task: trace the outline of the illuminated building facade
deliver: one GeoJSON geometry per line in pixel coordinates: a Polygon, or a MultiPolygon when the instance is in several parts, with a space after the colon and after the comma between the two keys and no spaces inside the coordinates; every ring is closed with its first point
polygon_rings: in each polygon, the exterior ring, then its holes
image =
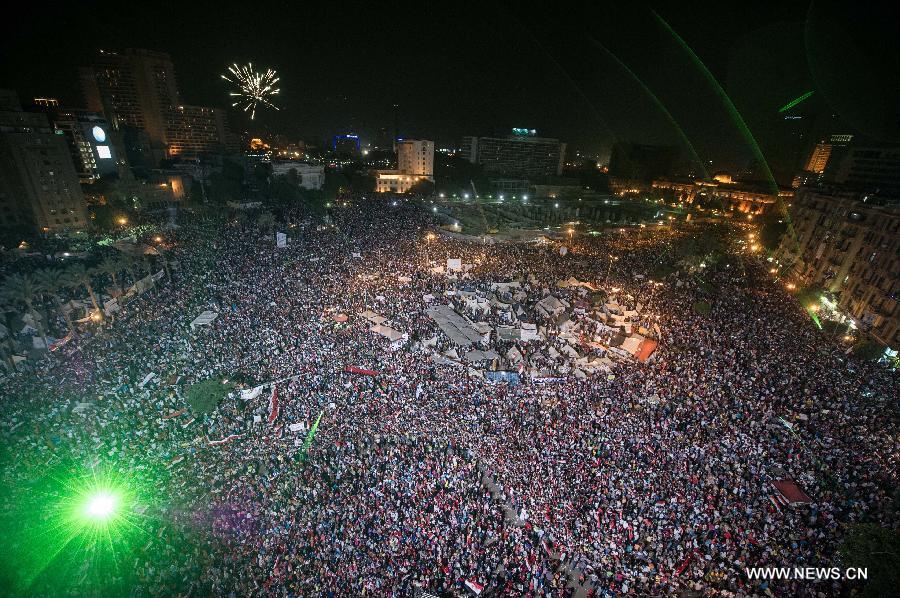
{"type": "Polygon", "coordinates": [[[637,193],[651,192],[655,196],[664,196],[668,199],[689,204],[704,198],[722,201],[724,210],[751,215],[760,215],[773,208],[779,199],[784,202],[790,202],[794,194],[793,190],[779,188],[777,196],[764,185],[739,182],[722,182],[731,180],[730,176],[726,177],[720,176],[718,180],[698,180],[694,179],[678,180],[659,179],[653,181],[649,188],[639,182],[612,179],[610,184],[615,194],[621,196],[637,193]]]}
{"type": "Polygon", "coordinates": [[[376,192],[383,193],[405,193],[417,183],[424,180],[433,182],[434,146],[433,140],[402,140],[397,142],[398,170],[376,170],[376,192]]]}
{"type": "Polygon", "coordinates": [[[403,140],[397,142],[398,171],[403,174],[428,177],[433,177],[434,157],[434,145],[432,141],[424,140],[403,140]]]}
{"type": "Polygon", "coordinates": [[[119,165],[116,146],[112,140],[113,131],[109,123],[101,115],[91,112],[75,110],[56,110],[49,114],[53,128],[67,140],[79,181],[83,184],[92,184],[104,175],[117,174],[119,165]]]}
{"type": "Polygon", "coordinates": [[[167,112],[166,131],[166,138],[168,143],[167,152],[169,157],[195,158],[207,154],[222,153],[226,149],[225,145],[229,135],[228,127],[223,110],[204,106],[179,105],[167,112]]]}
{"type": "Polygon", "coordinates": [[[204,153],[221,152],[231,148],[223,111],[215,108],[187,105],[182,102],[172,61],[168,54],[140,49],[127,49],[120,52],[100,51],[91,66],[79,69],[79,80],[87,110],[103,113],[115,130],[139,132],[146,134],[150,151],[149,161],[154,164],[166,157],[194,157],[204,153]]]}
{"type": "MultiPolygon", "coordinates": [[[[20,109],[0,111],[0,227],[32,228],[44,232],[84,230],[89,227],[86,206],[68,144],[63,135],[54,130],[45,114],[25,112],[20,109]]],[[[4,107],[13,107],[12,102],[3,102],[4,107]]]]}
{"type": "Polygon", "coordinates": [[[900,348],[900,312],[897,305],[900,300],[900,210],[896,205],[856,191],[847,191],[802,189],[794,200],[791,211],[795,236],[786,235],[778,252],[779,261],[789,266],[791,275],[796,277],[800,285],[818,285],[837,295],[840,310],[853,319],[858,326],[892,349],[900,348]]]}

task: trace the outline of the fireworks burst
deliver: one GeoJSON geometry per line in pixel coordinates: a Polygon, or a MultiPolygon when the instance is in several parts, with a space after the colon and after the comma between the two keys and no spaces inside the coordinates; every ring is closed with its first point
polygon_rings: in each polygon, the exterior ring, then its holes
{"type": "Polygon", "coordinates": [[[268,69],[264,72],[255,72],[251,63],[241,67],[236,63],[228,68],[230,75],[224,74],[220,76],[224,79],[237,86],[238,91],[230,92],[230,96],[237,98],[232,107],[239,107],[244,111],[250,113],[251,119],[255,118],[256,109],[260,105],[267,106],[276,110],[280,109],[273,104],[270,98],[278,94],[280,90],[274,87],[279,80],[276,71],[268,69]]]}

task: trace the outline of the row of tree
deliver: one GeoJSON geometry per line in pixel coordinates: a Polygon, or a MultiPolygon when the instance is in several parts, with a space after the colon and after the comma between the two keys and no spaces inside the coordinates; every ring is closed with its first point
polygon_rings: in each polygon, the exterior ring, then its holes
{"type": "MultiPolygon", "coordinates": [[[[22,310],[31,316],[35,328],[47,347],[48,329],[38,310],[49,301],[65,322],[70,334],[77,333],[72,317],[72,310],[66,308],[67,298],[65,291],[76,291],[83,288],[89,296],[94,311],[102,321],[105,317],[95,290],[98,277],[106,276],[120,294],[124,294],[125,273],[129,276],[133,283],[141,278],[141,274],[152,270],[150,261],[124,254],[108,256],[92,268],[79,261],[64,267],[48,267],[28,273],[18,273],[7,276],[0,285],[0,311],[7,317],[22,310]]],[[[167,276],[171,278],[170,265],[166,255],[160,252],[159,257],[167,276]]]]}

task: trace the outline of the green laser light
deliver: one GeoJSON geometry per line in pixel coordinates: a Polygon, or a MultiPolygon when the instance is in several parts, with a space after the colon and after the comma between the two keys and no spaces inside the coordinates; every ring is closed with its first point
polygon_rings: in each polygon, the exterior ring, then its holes
{"type": "Polygon", "coordinates": [[[85,511],[87,516],[99,520],[106,520],[114,513],[117,501],[115,496],[105,493],[92,496],[87,503],[85,511]]]}

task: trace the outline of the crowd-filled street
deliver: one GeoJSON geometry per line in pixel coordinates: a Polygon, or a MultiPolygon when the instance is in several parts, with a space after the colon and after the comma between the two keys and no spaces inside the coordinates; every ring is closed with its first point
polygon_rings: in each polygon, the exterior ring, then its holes
{"type": "Polygon", "coordinates": [[[348,195],[318,227],[298,209],[284,210],[277,227],[289,233],[286,247],[276,247],[275,235],[234,219],[181,215],[176,228],[161,233],[170,249],[171,274],[88,334],[73,338],[26,371],[10,374],[2,383],[2,515],[12,530],[3,553],[10,557],[6,582],[31,595],[103,595],[125,586],[130,596],[396,596],[413,594],[505,596],[660,595],[689,589],[722,596],[755,595],[801,596],[846,591],[845,582],[749,581],[745,567],[832,565],[848,524],[866,521],[897,527],[890,505],[898,471],[897,375],[882,365],[856,360],[817,327],[760,258],[743,256],[736,267],[707,265],[700,276],[675,263],[662,281],[652,279],[660,264],[674,262],[675,246],[700,226],[681,225],[545,239],[542,243],[490,243],[441,232],[420,200],[348,195]],[[21,505],[54,500],[32,490],[47,487],[46,477],[110,469],[141,488],[140,533],[107,579],[97,579],[86,556],[66,582],[14,557],[32,553],[21,505]],[[210,413],[197,413],[184,401],[187,387],[212,378],[235,386],[210,413]],[[427,310],[447,305],[486,338],[466,347],[455,341],[427,310]],[[613,347],[633,330],[656,342],[654,353],[639,359],[613,347]],[[783,479],[796,484],[811,502],[784,500],[772,483],[783,479]],[[535,330],[534,338],[497,334],[500,327],[535,330]],[[552,313],[536,307],[551,295],[561,307],[552,313]],[[206,325],[190,325],[204,310],[218,315],[206,325]],[[708,315],[694,309],[698,300],[710,303],[708,315]],[[473,348],[492,354],[465,359],[473,348]]]}

